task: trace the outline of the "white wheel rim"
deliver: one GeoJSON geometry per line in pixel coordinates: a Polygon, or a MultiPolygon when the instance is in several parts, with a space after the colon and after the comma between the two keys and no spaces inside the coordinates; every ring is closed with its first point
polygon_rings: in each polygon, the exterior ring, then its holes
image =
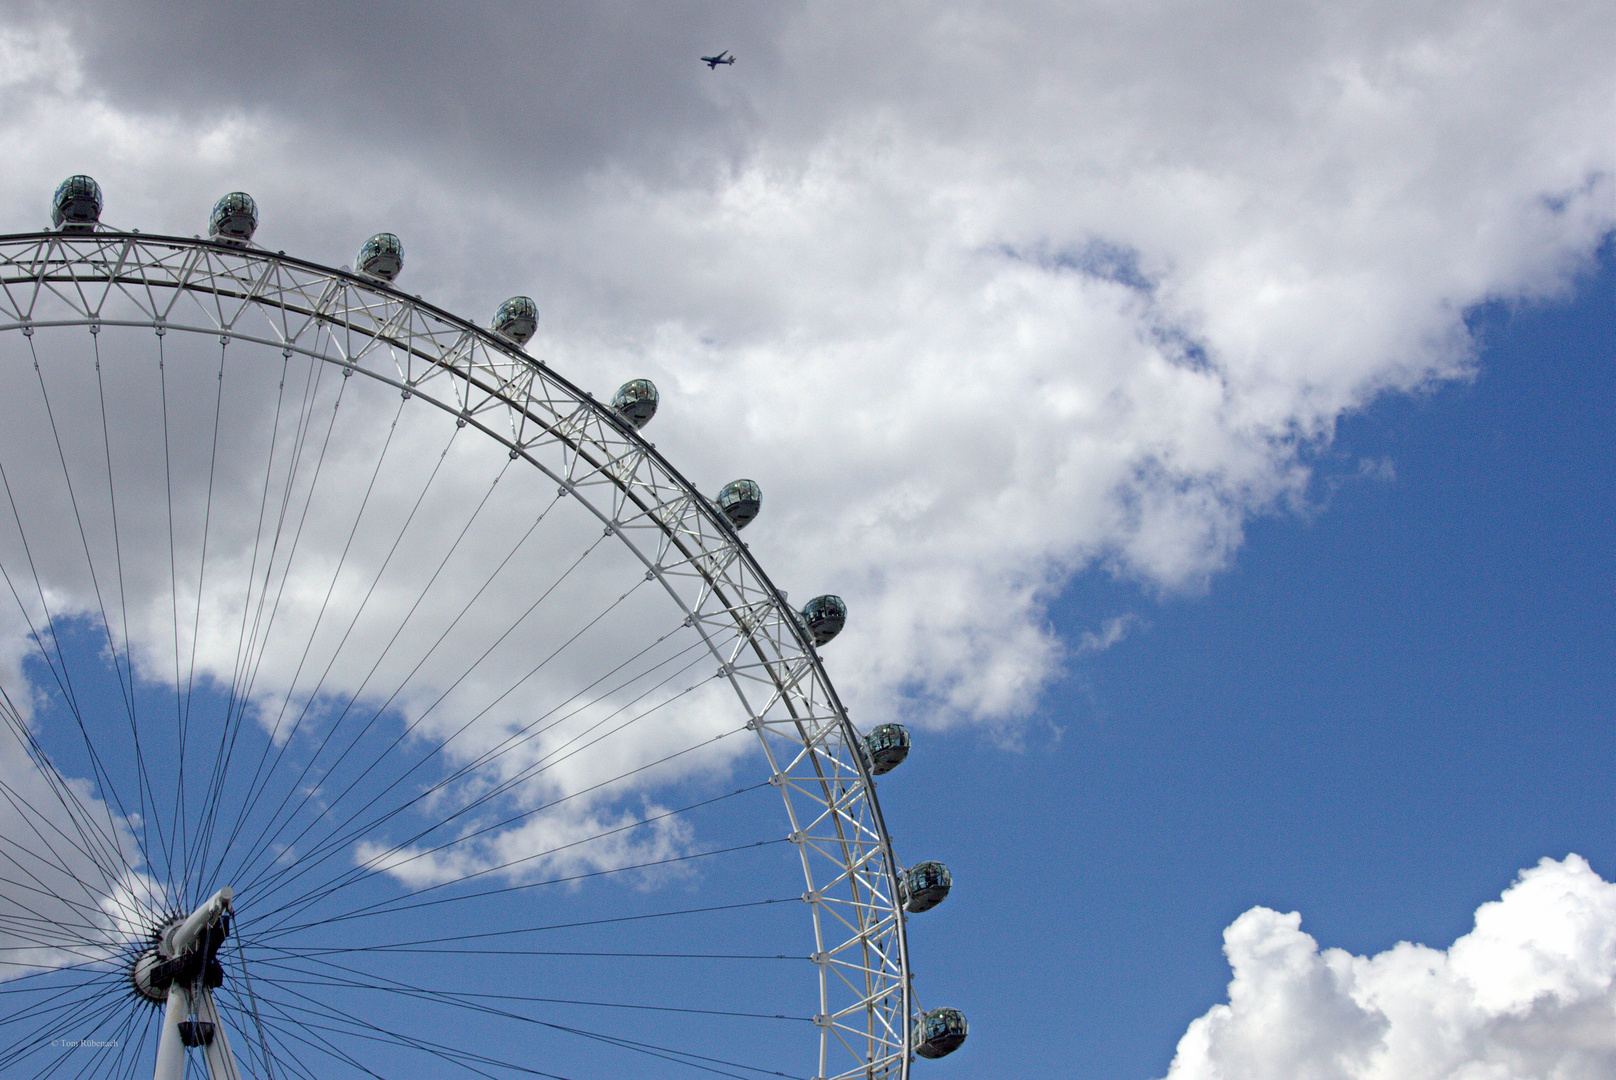
{"type": "Polygon", "coordinates": [[[41,233],[0,238],[0,332],[29,334],[53,327],[134,327],[165,334],[204,334],[320,359],[436,406],[551,478],[643,564],[706,644],[759,739],[800,856],[812,918],[818,996],[818,1077],[907,1075],[912,1023],[904,920],[893,901],[896,865],[855,731],[804,632],[745,545],[705,498],[627,424],[540,361],[493,334],[373,280],[256,249],[197,240],[100,231],[86,234],[41,233]]]}

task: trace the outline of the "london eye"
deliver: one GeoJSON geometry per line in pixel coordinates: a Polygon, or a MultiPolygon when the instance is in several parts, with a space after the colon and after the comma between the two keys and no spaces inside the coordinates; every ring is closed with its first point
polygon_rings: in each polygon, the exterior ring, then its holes
{"type": "Polygon", "coordinates": [[[151,235],[102,225],[100,187],[76,175],[57,189],[51,227],[0,239],[0,1001],[0,1074],[49,1077],[553,1076],[907,1077],[914,1059],[948,1054],[967,1034],[956,1009],[922,1009],[910,980],[908,918],[940,903],[953,881],[941,862],[899,863],[876,799],[876,781],[905,761],[910,735],[895,722],[855,727],[820,662],[850,612],[835,594],[792,605],[741,537],[767,533],[765,489],[750,478],[699,491],[647,440],[660,398],[652,382],[627,372],[598,398],[530,352],[539,308],[515,295],[481,325],[399,290],[405,245],[389,232],[363,242],[351,268],[332,268],[256,245],[256,204],[240,191],[218,200],[205,238],[151,235]]]}

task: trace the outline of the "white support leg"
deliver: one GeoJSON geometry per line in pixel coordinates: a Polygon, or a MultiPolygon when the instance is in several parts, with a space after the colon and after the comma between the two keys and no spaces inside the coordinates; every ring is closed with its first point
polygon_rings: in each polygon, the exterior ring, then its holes
{"type": "Polygon", "coordinates": [[[154,1069],[154,1080],[184,1080],[185,1064],[185,1048],[182,1044],[178,1024],[188,1018],[190,1008],[188,991],[179,984],[169,987],[154,1069]]]}
{"type": "MultiPolygon", "coordinates": [[[[180,1027],[194,1012],[198,1021],[212,1025],[212,1040],[201,1044],[210,1080],[240,1080],[224,1028],[208,988],[192,967],[190,986],[177,980],[168,986],[162,1025],[154,1068],[154,1080],[185,1080],[186,1060],[180,1027]]],[[[190,963],[211,959],[218,941],[198,943],[198,939],[230,910],[234,890],[225,886],[166,933],[156,952],[164,960],[191,955],[190,963]]]]}
{"type": "Polygon", "coordinates": [[[213,1039],[203,1048],[210,1080],[241,1080],[227,1039],[225,1027],[215,1006],[211,990],[203,989],[197,997],[195,1007],[198,1020],[213,1024],[213,1039]]]}

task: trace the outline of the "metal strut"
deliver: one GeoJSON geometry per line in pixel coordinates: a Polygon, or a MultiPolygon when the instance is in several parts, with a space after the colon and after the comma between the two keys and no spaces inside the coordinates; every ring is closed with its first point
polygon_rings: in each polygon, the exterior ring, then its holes
{"type": "Polygon", "coordinates": [[[154,1080],[185,1080],[185,1048],[201,1048],[210,1080],[241,1080],[211,993],[222,983],[223,971],[216,954],[229,933],[233,890],[226,886],[162,936],[157,946],[161,959],[147,976],[153,990],[166,992],[165,1010],[154,1070],[154,1080]]]}

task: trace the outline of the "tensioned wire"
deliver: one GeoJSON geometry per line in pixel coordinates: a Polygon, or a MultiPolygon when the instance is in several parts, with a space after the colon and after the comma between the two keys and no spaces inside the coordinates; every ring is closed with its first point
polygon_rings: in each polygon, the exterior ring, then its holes
{"type": "MultiPolygon", "coordinates": [[[[682,1050],[528,1016],[488,1004],[488,999],[518,1002],[539,1000],[530,996],[444,993],[400,984],[389,989],[408,997],[420,998],[472,1012],[492,1015],[669,1061],[700,1072],[747,1079],[717,1066],[723,1065],[761,1075],[791,1077],[787,1073],[682,1050]]],[[[272,1003],[288,1022],[288,1032],[302,1031],[310,1027],[341,1034],[372,1033],[366,1037],[404,1047],[445,1055],[463,1064],[469,1060],[503,1069],[503,1075],[515,1073],[556,1076],[513,1061],[482,1055],[385,1027],[291,989],[291,983],[282,981],[276,987],[309,1004],[300,1006],[280,999],[272,1003]],[[322,1019],[346,1021],[346,1026],[318,1022],[322,1019]]],[[[745,1018],[804,1022],[812,1018],[721,1012],[717,1014],[745,1018]]],[[[496,1075],[479,1071],[482,1076],[496,1075]]]]}
{"type": "MultiPolygon", "coordinates": [[[[1,780],[0,785],[7,803],[54,862],[41,857],[41,850],[19,843],[19,838],[0,837],[7,860],[38,883],[43,892],[50,892],[20,860],[19,855],[50,868],[79,885],[90,905],[86,907],[78,898],[49,894],[80,912],[104,912],[98,901],[111,900],[119,895],[113,868],[121,861],[116,858],[116,839],[107,836],[60,779],[32,732],[22,720],[5,689],[0,686],[0,712],[6,726],[26,752],[70,822],[77,839],[64,832],[53,815],[44,814],[23,795],[1,780]],[[102,880],[100,892],[71,868],[82,861],[93,867],[102,880]],[[73,860],[57,848],[58,840],[81,857],[73,860]],[[40,830],[42,826],[57,839],[40,830]]],[[[12,892],[7,899],[20,905],[12,892]]]]}
{"type": "MultiPolygon", "coordinates": [[[[98,402],[101,422],[103,458],[108,478],[107,485],[121,624],[126,641],[129,623],[122,545],[116,497],[117,484],[113,481],[113,464],[105,389],[100,352],[99,333],[92,335],[98,402]]],[[[149,822],[156,807],[155,794],[152,790],[136,718],[137,705],[134,699],[134,675],[131,658],[125,653],[124,666],[119,675],[120,691],[125,700],[137,770],[141,808],[141,824],[143,849],[150,850],[149,822]]],[[[114,667],[118,671],[118,649],[109,648],[114,667]]],[[[35,346],[30,336],[30,348],[35,346]]]]}
{"type": "MultiPolygon", "coordinates": [[[[366,728],[355,734],[350,742],[350,747],[352,746],[355,741],[357,741],[358,737],[363,734],[364,730],[368,729],[369,725],[366,725],[366,728]]],[[[265,845],[266,841],[261,840],[261,841],[254,844],[254,850],[263,850],[263,849],[265,845]]],[[[311,759],[310,764],[310,765],[305,767],[305,772],[310,767],[312,767],[312,765],[315,759],[311,759]]],[[[350,706],[352,702],[352,701],[357,698],[358,694],[354,694],[352,698],[350,698],[350,706]]],[[[402,535],[402,527],[399,535],[399,539],[401,539],[402,535]]],[[[272,840],[276,838],[273,836],[271,836],[267,839],[272,840]]],[[[407,528],[408,524],[408,521],[406,521],[404,528],[407,528]]],[[[396,538],[395,543],[395,549],[397,544],[398,540],[396,538]]],[[[314,693],[318,694],[318,688],[314,691],[314,693]]],[[[282,752],[284,751],[285,745],[283,744],[282,748],[282,752]]],[[[379,571],[377,576],[379,580],[380,573],[379,571]]],[[[395,633],[395,637],[396,639],[397,632],[396,630],[395,633]]],[[[424,498],[424,487],[423,489],[423,493],[422,494],[424,498]]],[[[419,498],[417,501],[417,506],[419,503],[419,498]]],[[[441,454],[440,456],[440,462],[442,459],[441,454]]],[[[379,664],[380,660],[378,659],[377,663],[379,664]]],[[[356,524],[358,520],[356,516],[356,524]]],[[[330,665],[328,663],[328,671],[330,665]]],[[[486,494],[485,496],[485,502],[486,500],[486,494]]],[[[486,588],[486,582],[484,587],[486,588]]],[[[373,669],[371,670],[374,670],[374,666],[373,664],[373,669]]],[[[351,538],[351,533],[350,535],[350,540],[351,538]]],[[[356,614],[356,619],[357,617],[357,612],[356,614]]],[[[382,568],[385,569],[385,566],[382,568]]],[[[416,602],[419,603],[419,600],[416,602]]],[[[514,554],[514,550],[513,548],[513,552],[514,554]]],[[[507,556],[508,560],[509,556],[507,556]]],[[[458,618],[456,621],[458,622],[458,618]]],[[[395,690],[395,694],[396,696],[396,692],[395,690]]],[[[210,885],[211,887],[211,883],[210,881],[210,885]]],[[[357,523],[356,526],[357,528],[357,523]]],[[[430,586],[430,581],[429,584],[430,586]]],[[[480,589],[479,592],[481,591],[480,589]]],[[[352,625],[351,623],[350,626],[352,625]]],[[[346,713],[346,708],[345,711],[346,713]]],[[[374,721],[374,716],[373,719],[374,721]]]]}
{"type": "MultiPolygon", "coordinates": [[[[259,594],[260,599],[259,608],[260,614],[262,614],[263,608],[263,597],[267,597],[268,593],[268,585],[270,585],[270,579],[265,579],[265,588],[259,594]]],[[[250,696],[250,690],[246,690],[246,692],[238,692],[239,696],[238,700],[242,700],[244,703],[250,696]]],[[[281,577],[281,589],[284,589],[284,584],[286,584],[286,576],[281,577]]],[[[239,708],[236,712],[239,716],[245,708],[239,708]]],[[[307,501],[305,501],[304,506],[305,511],[307,511],[307,501]]],[[[291,482],[288,482],[288,492],[291,487],[291,482]]],[[[273,608],[271,608],[271,619],[273,619],[273,608]]],[[[262,648],[260,648],[259,655],[262,656],[262,648]]],[[[265,637],[267,637],[267,632],[265,632],[265,637]]],[[[250,676],[249,678],[249,688],[250,686],[250,676]]],[[[177,678],[175,682],[179,682],[177,678]]],[[[131,711],[133,711],[133,707],[131,707],[131,711]]],[[[695,750],[695,747],[691,748],[695,750]]],[[[255,663],[254,668],[255,670],[255,663]]],[[[239,680],[238,685],[239,687],[239,680]]]]}
{"type": "MultiPolygon", "coordinates": [[[[546,724],[542,723],[563,706],[565,701],[475,759],[467,762],[413,796],[382,814],[367,820],[310,852],[296,873],[286,869],[277,877],[299,876],[372,829],[468,775],[505,752],[576,715],[582,706],[546,724]]],[[[412,843],[460,819],[570,757],[664,708],[700,686],[698,682],[634,715],[609,732],[565,754],[566,744],[553,748],[548,755],[535,761],[475,798],[436,819],[427,827],[398,843],[394,847],[412,843]]],[[[500,825],[510,824],[575,798],[598,791],[690,753],[745,728],[735,728],[673,752],[662,757],[551,801],[518,813],[504,820],[500,825]]],[[[706,654],[699,654],[596,723],[597,727],[625,711],[637,702],[665,688],[702,660],[706,654]]],[[[427,755],[423,755],[406,773],[394,779],[381,794],[386,794],[423,764],[427,755]]],[[[650,671],[699,649],[699,641],[665,659],[650,671]]],[[[483,827],[458,837],[457,842],[490,830],[483,827]]],[[[373,805],[379,795],[354,813],[356,818],[373,805]]],[[[353,869],[349,874],[363,874],[374,862],[353,869]]],[[[432,756],[442,751],[449,739],[432,748],[432,756]]],[[[469,725],[469,721],[448,738],[453,739],[469,725]]],[[[579,733],[572,742],[589,732],[592,728],[579,733]]],[[[265,886],[277,884],[272,878],[265,886]]]]}
{"type": "MultiPolygon", "coordinates": [[[[407,524],[407,523],[406,522],[406,524],[407,524]]],[[[351,535],[351,534],[350,533],[350,535],[351,535]]]]}
{"type": "MultiPolygon", "coordinates": [[[[200,635],[202,601],[206,571],[217,463],[219,420],[222,410],[227,348],[230,340],[227,336],[220,336],[219,371],[210,452],[209,473],[198,564],[198,598],[191,638],[191,657],[186,681],[185,712],[189,715],[196,678],[196,650],[200,635]]],[[[187,881],[191,863],[206,864],[223,785],[228,769],[229,755],[244,712],[236,713],[227,700],[225,712],[227,722],[220,725],[220,737],[204,801],[207,811],[198,830],[197,848],[187,853],[187,881]],[[236,724],[231,724],[227,718],[236,714],[236,724]]],[[[262,513],[268,499],[269,487],[266,482],[260,502],[260,528],[255,532],[253,562],[255,567],[262,536],[262,513]]],[[[278,428],[282,394],[277,394],[276,424],[271,429],[271,461],[278,428]]],[[[289,357],[284,355],[281,388],[284,393],[285,371],[289,357]]],[[[211,892],[205,884],[199,891],[203,893],[211,892]]],[[[247,580],[251,582],[254,575],[249,573],[247,580]]],[[[247,605],[243,605],[244,620],[247,605]]]]}
{"type": "MultiPolygon", "coordinates": [[[[41,657],[51,667],[80,733],[86,752],[103,790],[112,789],[105,767],[95,749],[85,724],[84,714],[72,690],[73,680],[68,670],[67,656],[61,652],[56,637],[56,619],[51,613],[44,584],[41,580],[9,480],[0,464],[0,480],[6,488],[9,502],[49,631],[49,641],[56,646],[60,667],[53,663],[44,637],[40,634],[20,597],[12,590],[23,616],[28,621],[41,657]]],[[[71,477],[35,340],[31,331],[26,337],[41,401],[48,419],[65,489],[72,507],[79,540],[85,553],[109,651],[115,655],[117,651],[98,578],[94,572],[94,563],[77,496],[71,477]]],[[[130,684],[124,684],[124,674],[120,668],[117,673],[128,706],[127,715],[132,734],[138,730],[134,713],[132,679],[130,684]]],[[[136,760],[143,777],[143,808],[147,793],[152,795],[151,807],[155,810],[155,796],[144,776],[143,760],[136,760]]],[[[119,817],[127,822],[130,816],[117,793],[113,790],[119,817]]],[[[118,830],[111,818],[112,806],[102,800],[108,815],[109,834],[115,836],[118,830]]],[[[99,364],[99,328],[91,327],[92,342],[99,364]]],[[[168,847],[164,843],[165,861],[168,847]]],[[[142,812],[141,821],[148,816],[142,812]]]]}
{"type": "MultiPolygon", "coordinates": [[[[288,867],[263,883],[264,888],[279,888],[287,876],[297,877],[323,862],[375,827],[386,822],[416,804],[435,795],[441,790],[485,764],[507,749],[518,739],[542,733],[533,731],[539,724],[567,703],[561,703],[493,748],[465,763],[424,788],[418,793],[375,817],[369,818],[342,833],[334,833],[327,839],[310,850],[299,862],[299,869],[293,873],[288,867]]],[[[381,799],[448,746],[448,740],[442,740],[426,754],[419,756],[409,769],[392,779],[383,790],[353,812],[352,819],[357,820],[366,813],[381,799]]],[[[508,790],[526,774],[521,773],[466,804],[454,814],[456,818],[468,813],[508,790]]],[[[649,652],[670,636],[671,632],[663,635],[582,690],[579,695],[598,688],[599,684],[649,652]]],[[[669,756],[574,794],[580,794],[595,790],[618,779],[633,775],[696,749],[690,747],[669,756]]],[[[699,641],[661,662],[658,667],[702,646],[699,641]]],[[[608,691],[606,696],[613,696],[641,675],[637,674],[608,691]]],[[[406,729],[382,754],[390,754],[404,738],[410,728],[406,729]]],[[[435,824],[403,842],[411,843],[437,828],[435,824]]],[[[355,783],[379,763],[379,759],[372,763],[355,783]]],[[[688,665],[675,674],[688,670],[688,665]]]]}
{"type": "MultiPolygon", "coordinates": [[[[265,561],[263,586],[259,591],[252,638],[242,652],[249,661],[235,677],[229,696],[235,707],[235,725],[244,723],[259,669],[270,643],[270,637],[292,569],[326,460],[349,379],[342,379],[330,407],[330,413],[295,527],[292,532],[274,603],[265,619],[263,613],[270,594],[275,560],[287,523],[287,513],[292,505],[299,470],[313,420],[320,379],[328,364],[311,362],[284,486],[271,549],[265,561]],[[257,642],[256,654],[252,648],[252,640],[257,642]]],[[[280,728],[291,693],[291,686],[246,786],[252,795],[237,817],[238,824],[245,821],[265,788],[258,783],[267,765],[273,774],[291,743],[296,727],[282,738],[280,728]],[[276,747],[273,761],[268,760],[271,746],[276,747]]],[[[233,847],[239,833],[234,827],[225,846],[233,847]]],[[[214,790],[222,796],[223,778],[214,790]]]]}
{"type": "MultiPolygon", "coordinates": [[[[415,833],[391,845],[376,856],[349,869],[342,875],[303,893],[271,910],[270,915],[294,907],[300,910],[316,900],[324,898],[378,873],[389,872],[408,861],[393,859],[393,855],[427,836],[460,820],[529,779],[541,769],[531,765],[528,769],[433,821],[415,833]]],[[[602,790],[683,756],[745,728],[737,728],[552,800],[512,814],[495,823],[464,830],[454,839],[416,853],[411,859],[434,853],[508,826],[570,801],[602,790]]],[[[366,832],[435,793],[451,781],[471,770],[463,768],[454,776],[445,779],[381,817],[327,843],[317,861],[323,863],[366,832]]],[[[630,723],[678,699],[674,697],[631,719],[630,723]]],[[[278,883],[272,880],[261,890],[266,898],[272,895],[278,883]]],[[[575,843],[584,843],[608,835],[602,831],[575,843]]],[[[315,863],[308,862],[305,869],[312,869],[315,863]]],[[[683,668],[668,678],[682,674],[683,668]]]]}
{"type": "MultiPolygon", "coordinates": [[[[495,1012],[504,1017],[582,1037],[635,1050],[639,1053],[646,1053],[672,1061],[703,1072],[720,1072],[725,1075],[732,1075],[721,1069],[715,1070],[710,1065],[721,1064],[765,1075],[790,1075],[773,1069],[765,1069],[740,1062],[732,1062],[654,1043],[640,1043],[607,1033],[545,1020],[525,1014],[512,1014],[507,1010],[492,1009],[486,1002],[493,1001],[532,1002],[533,994],[479,994],[483,1001],[474,1002],[457,999],[451,993],[444,1001],[457,1006],[482,1012],[495,1012]]],[[[491,938],[516,934],[542,933],[551,930],[568,930],[576,926],[599,925],[676,917],[690,913],[718,910],[740,909],[798,902],[798,897],[780,897],[763,901],[741,902],[702,909],[668,910],[664,912],[652,912],[571,923],[550,923],[546,925],[520,926],[506,926],[502,929],[473,934],[473,938],[491,938]]],[[[318,956],[340,952],[351,954],[355,952],[389,951],[387,949],[402,949],[413,951],[434,942],[429,939],[416,943],[399,943],[368,947],[352,947],[319,952],[318,956]]],[[[397,980],[386,980],[367,983],[370,988],[417,998],[428,992],[397,980]]],[[[343,1015],[351,1024],[391,1035],[391,1032],[351,1012],[344,1010],[343,1015]]],[[[298,997],[312,1002],[312,1007],[319,1016],[330,1020],[331,1011],[324,1002],[313,999],[300,991],[298,997]]],[[[716,1015],[731,1015],[740,1019],[758,1019],[754,1013],[749,1016],[747,1010],[728,1010],[714,1009],[707,1012],[716,1015]]],[[[375,973],[359,972],[344,964],[342,968],[356,977],[345,981],[380,980],[375,973]]],[[[314,955],[309,952],[275,951],[275,956],[308,959],[314,959],[314,955]]],[[[599,1007],[632,1007],[643,1006],[643,1002],[592,1002],[599,1007]]],[[[515,1062],[499,1062],[506,1070],[502,1075],[506,1075],[510,1072],[523,1072],[528,1068],[515,1062]]],[[[291,1029],[295,1031],[309,1020],[309,1011],[297,1008],[298,1018],[291,1029]]],[[[457,953],[464,947],[464,938],[458,937],[435,939],[439,944],[457,943],[457,953]]],[[[436,1048],[429,1048],[433,1054],[443,1050],[447,1053],[466,1053],[460,1049],[436,1044],[436,1048]]],[[[764,1014],[761,1019],[790,1019],[779,1014],[764,1014]]],[[[416,1041],[405,1040],[400,1043],[419,1049],[423,1047],[416,1041]]],[[[794,959],[804,963],[807,957],[772,957],[772,959],[794,959]]],[[[270,978],[270,986],[281,986],[282,978],[270,978]]],[[[324,1030],[339,1031],[344,1029],[328,1024],[324,1030]]],[[[266,982],[261,978],[254,983],[261,986],[266,982]]],[[[515,954],[527,954],[532,951],[518,950],[515,954]]],[[[490,1065],[494,1059],[482,1059],[490,1065]]],[[[764,959],[764,957],[748,957],[748,959],[764,959]]]]}

